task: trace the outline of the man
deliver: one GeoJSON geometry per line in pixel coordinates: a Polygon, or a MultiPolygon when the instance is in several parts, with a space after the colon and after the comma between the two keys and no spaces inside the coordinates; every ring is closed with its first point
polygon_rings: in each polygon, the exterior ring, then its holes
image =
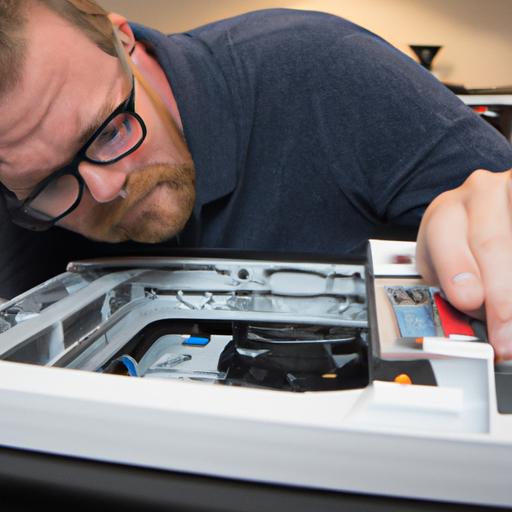
{"type": "MultiPolygon", "coordinates": [[[[137,242],[165,249],[171,246],[314,252],[345,254],[356,253],[370,236],[414,237],[426,207],[443,191],[459,188],[433,203],[420,239],[419,265],[430,279],[437,281],[460,309],[475,311],[488,299],[479,282],[489,283],[482,266],[493,268],[483,246],[473,246],[474,233],[482,234],[480,199],[474,207],[473,188],[508,179],[508,174],[471,174],[477,167],[499,172],[512,168],[512,148],[428,73],[374,35],[339,18],[323,14],[280,10],[258,12],[168,37],[110,13],[111,28],[105,12],[90,0],[0,0],[0,179],[10,214],[17,225],[41,231],[55,224],[86,236],[91,242],[57,228],[35,235],[10,224],[3,208],[1,293],[11,295],[55,272],[63,259],[104,254],[133,254],[137,242]],[[454,240],[463,256],[452,259],[454,240]],[[457,231],[447,236],[451,220],[457,231]],[[463,225],[469,219],[472,231],[463,225]]],[[[506,309],[492,308],[491,337],[500,357],[510,357],[499,324],[508,321],[506,309]]],[[[492,207],[498,215],[507,205],[497,200],[492,207]]]]}

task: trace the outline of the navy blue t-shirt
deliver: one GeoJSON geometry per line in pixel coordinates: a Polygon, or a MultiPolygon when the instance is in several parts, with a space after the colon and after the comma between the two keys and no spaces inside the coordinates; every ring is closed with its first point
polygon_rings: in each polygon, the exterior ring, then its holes
{"type": "Polygon", "coordinates": [[[203,247],[334,253],[347,253],[361,246],[370,237],[388,235],[413,237],[426,207],[442,191],[459,186],[477,167],[501,172],[512,167],[512,150],[503,137],[475,114],[427,71],[377,36],[349,22],[332,15],[283,9],[261,11],[211,24],[186,33],[165,36],[136,24],[133,28],[138,38],[151,42],[173,89],[196,170],[197,200],[193,221],[180,238],[181,244],[203,247]]]}
{"type": "Polygon", "coordinates": [[[91,242],[57,227],[43,234],[24,231],[4,221],[0,233],[2,256],[0,271],[0,296],[11,296],[62,270],[66,259],[125,254],[176,246],[273,251],[290,251],[347,254],[358,250],[369,237],[413,238],[426,207],[441,192],[459,186],[475,168],[502,171],[512,168],[512,148],[498,132],[483,121],[422,67],[378,37],[347,21],[328,14],[279,9],[255,12],[201,27],[183,34],[166,35],[139,25],[131,25],[137,38],[152,47],[173,89],[196,172],[197,200],[194,212],[183,233],[166,244],[102,244],[91,242]]]}

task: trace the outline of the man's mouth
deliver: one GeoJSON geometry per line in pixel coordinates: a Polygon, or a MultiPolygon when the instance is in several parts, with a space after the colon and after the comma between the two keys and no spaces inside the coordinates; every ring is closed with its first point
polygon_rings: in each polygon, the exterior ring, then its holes
{"type": "MultiPolygon", "coordinates": [[[[164,175],[161,180],[157,181],[146,194],[142,193],[140,199],[134,197],[134,202],[128,205],[126,211],[122,213],[120,220],[116,223],[118,232],[125,238],[140,242],[156,243],[165,241],[182,231],[191,214],[195,201],[195,191],[193,169],[190,174],[183,174],[174,179],[164,175]]],[[[124,201],[130,201],[130,188],[128,188],[128,196],[124,201]]],[[[143,191],[139,189],[139,193],[143,191]]]]}
{"type": "MultiPolygon", "coordinates": [[[[162,189],[166,187],[166,183],[160,181],[150,190],[143,196],[135,201],[127,210],[121,218],[118,225],[124,231],[128,233],[133,230],[133,226],[139,224],[142,216],[156,207],[159,203],[158,199],[163,200],[155,196],[162,194],[162,189]]],[[[128,194],[126,198],[130,198],[128,194]]]]}

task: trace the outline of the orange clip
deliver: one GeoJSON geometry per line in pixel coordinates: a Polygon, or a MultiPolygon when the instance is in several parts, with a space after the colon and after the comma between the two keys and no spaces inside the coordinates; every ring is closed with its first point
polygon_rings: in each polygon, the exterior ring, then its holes
{"type": "Polygon", "coordinates": [[[409,376],[405,374],[401,374],[397,376],[394,381],[397,383],[404,384],[412,384],[412,382],[409,376]]]}

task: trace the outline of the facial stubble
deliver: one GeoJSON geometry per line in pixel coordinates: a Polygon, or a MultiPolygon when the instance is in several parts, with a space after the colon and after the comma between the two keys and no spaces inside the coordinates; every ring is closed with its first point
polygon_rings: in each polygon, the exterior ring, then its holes
{"type": "Polygon", "coordinates": [[[118,242],[132,240],[139,242],[156,243],[168,240],[182,231],[193,210],[196,193],[195,189],[194,170],[192,165],[153,164],[145,167],[129,175],[124,187],[127,194],[125,199],[120,197],[108,203],[96,204],[88,220],[93,227],[94,233],[89,233],[89,238],[112,242],[118,242]],[[132,211],[136,212],[135,218],[132,211]]]}

